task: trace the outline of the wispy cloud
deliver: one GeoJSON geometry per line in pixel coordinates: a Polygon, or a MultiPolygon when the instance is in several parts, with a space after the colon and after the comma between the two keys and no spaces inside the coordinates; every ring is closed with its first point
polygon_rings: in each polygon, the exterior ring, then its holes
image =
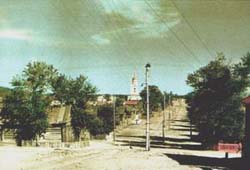
{"type": "Polygon", "coordinates": [[[105,45],[110,44],[110,40],[102,36],[103,35],[95,34],[97,35],[93,35],[91,38],[96,42],[94,43],[101,45],[105,45]]]}
{"type": "MultiPolygon", "coordinates": [[[[122,29],[132,33],[140,33],[137,35],[144,37],[159,37],[163,34],[162,33],[166,32],[171,28],[178,24],[181,21],[178,17],[177,11],[170,10],[164,11],[165,12],[161,15],[160,12],[162,12],[161,7],[159,1],[150,1],[149,5],[143,1],[127,0],[126,3],[123,2],[119,0],[113,0],[112,3],[109,1],[101,1],[102,4],[106,13],[110,14],[111,13],[118,13],[127,18],[131,20],[135,21],[136,24],[130,25],[125,29],[122,29]],[[159,18],[158,14],[156,15],[157,11],[163,18],[159,18]],[[151,10],[155,8],[155,12],[151,10]],[[172,18],[169,21],[168,18],[172,18]]],[[[168,8],[173,8],[169,5],[168,3],[168,8]]]]}
{"type": "Polygon", "coordinates": [[[9,39],[24,40],[30,40],[32,39],[31,34],[27,31],[21,30],[8,29],[4,30],[0,30],[0,39],[9,39]]]}
{"type": "Polygon", "coordinates": [[[7,22],[3,17],[2,19],[0,15],[0,24],[6,24],[7,22]]]}

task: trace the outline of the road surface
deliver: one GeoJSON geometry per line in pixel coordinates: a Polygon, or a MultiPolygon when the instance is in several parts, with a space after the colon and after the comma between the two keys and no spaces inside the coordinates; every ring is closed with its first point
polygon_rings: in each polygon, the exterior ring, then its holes
{"type": "Polygon", "coordinates": [[[7,170],[60,170],[64,169],[77,170],[156,170],[185,170],[214,169],[224,169],[226,168],[203,163],[207,160],[224,157],[224,153],[221,153],[213,151],[203,151],[199,150],[200,144],[191,140],[189,134],[190,125],[187,120],[185,108],[185,103],[181,102],[176,102],[172,108],[168,108],[165,112],[167,119],[171,111],[171,121],[166,121],[165,137],[166,137],[164,142],[162,138],[162,113],[155,114],[151,119],[151,127],[150,131],[151,137],[151,149],[149,152],[145,151],[145,119],[138,125],[132,124],[117,133],[116,142],[108,141],[92,141],[90,146],[82,149],[76,148],[32,148],[24,147],[22,148],[10,146],[6,147],[0,147],[0,169],[7,170]],[[168,122],[171,122],[170,126],[168,126],[168,122]]]}

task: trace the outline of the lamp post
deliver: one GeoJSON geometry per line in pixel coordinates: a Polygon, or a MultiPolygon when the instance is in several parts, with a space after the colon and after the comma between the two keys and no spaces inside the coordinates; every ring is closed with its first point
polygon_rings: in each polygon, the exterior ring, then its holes
{"type": "Polygon", "coordinates": [[[165,141],[165,121],[166,123],[165,118],[165,99],[166,101],[165,97],[165,93],[164,91],[163,98],[163,116],[162,129],[162,134],[163,144],[165,141]]]}
{"type": "Polygon", "coordinates": [[[150,127],[149,114],[149,85],[148,87],[149,70],[151,66],[148,62],[145,67],[146,69],[146,74],[145,72],[146,76],[145,74],[146,78],[146,83],[145,81],[146,86],[147,96],[146,100],[147,110],[147,114],[146,129],[146,151],[149,151],[150,149],[150,129],[149,125],[150,127]]]}
{"type": "Polygon", "coordinates": [[[116,138],[116,133],[115,135],[116,131],[115,133],[116,129],[116,98],[114,94],[113,96],[113,130],[114,128],[113,133],[113,142],[115,142],[116,138]]]}
{"type": "Polygon", "coordinates": [[[169,101],[168,99],[169,104],[169,108],[168,121],[168,129],[170,129],[171,113],[171,107],[172,103],[171,99],[172,101],[171,97],[171,93],[169,96],[169,101]]]}

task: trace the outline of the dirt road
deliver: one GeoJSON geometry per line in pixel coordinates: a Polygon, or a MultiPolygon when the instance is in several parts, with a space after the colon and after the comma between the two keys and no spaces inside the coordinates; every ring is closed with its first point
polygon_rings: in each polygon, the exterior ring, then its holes
{"type": "Polygon", "coordinates": [[[141,148],[135,148],[131,149],[126,146],[116,146],[108,142],[96,141],[97,142],[92,142],[90,147],[82,149],[56,149],[26,148],[8,147],[4,147],[0,148],[0,169],[7,170],[59,170],[63,169],[78,170],[127,170],[163,170],[167,169],[174,170],[193,170],[198,168],[191,168],[187,166],[182,166],[175,161],[167,157],[166,155],[155,150],[148,152],[141,148]]]}
{"type": "Polygon", "coordinates": [[[161,170],[179,170],[218,169],[226,169],[224,168],[213,164],[214,159],[220,158],[224,157],[224,153],[220,153],[215,151],[203,151],[199,150],[200,144],[191,140],[189,134],[190,125],[186,118],[185,103],[181,102],[176,102],[172,108],[168,108],[165,113],[167,118],[171,111],[171,117],[170,126],[167,126],[169,121],[166,121],[165,138],[163,142],[162,133],[162,113],[157,114],[151,118],[151,148],[150,152],[145,151],[145,120],[142,121],[140,125],[131,125],[117,133],[116,142],[108,141],[92,141],[89,147],[81,149],[67,148],[69,149],[37,148],[29,148],[25,147],[21,148],[15,147],[0,147],[0,170],[59,170],[63,169],[78,170],[161,170]]]}

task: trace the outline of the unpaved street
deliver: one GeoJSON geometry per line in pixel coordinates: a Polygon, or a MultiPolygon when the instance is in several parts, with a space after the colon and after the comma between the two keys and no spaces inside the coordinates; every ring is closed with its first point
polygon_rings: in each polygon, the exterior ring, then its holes
{"type": "Polygon", "coordinates": [[[26,148],[17,148],[9,147],[1,148],[0,155],[0,169],[13,170],[53,170],[69,169],[76,170],[94,170],[98,169],[105,170],[128,170],[126,169],[135,170],[153,170],[151,169],[159,170],[166,169],[181,170],[185,169],[189,170],[198,168],[191,168],[187,166],[181,166],[175,161],[169,158],[165,155],[157,150],[153,150],[149,152],[144,151],[144,149],[136,148],[131,149],[125,146],[113,146],[112,144],[105,142],[92,142],[91,146],[87,148],[79,150],[71,149],[48,149],[26,148]]]}
{"type": "MultiPolygon", "coordinates": [[[[145,151],[145,120],[142,121],[140,125],[133,124],[117,132],[116,142],[108,141],[92,141],[88,147],[82,149],[72,148],[31,148],[25,147],[21,148],[15,147],[0,147],[0,170],[60,170],[64,169],[77,170],[156,170],[183,170],[214,169],[225,169],[220,167],[208,164],[204,165],[198,163],[203,159],[207,160],[224,157],[224,154],[216,151],[205,151],[199,150],[200,144],[191,140],[189,135],[189,122],[186,120],[185,103],[176,103],[173,108],[166,110],[166,117],[171,112],[171,125],[165,129],[165,141],[162,140],[162,113],[157,114],[151,118],[151,148],[150,152],[145,151]]],[[[239,154],[231,155],[239,157],[239,154]]],[[[166,126],[168,125],[168,121],[166,121],[166,126]]]]}

